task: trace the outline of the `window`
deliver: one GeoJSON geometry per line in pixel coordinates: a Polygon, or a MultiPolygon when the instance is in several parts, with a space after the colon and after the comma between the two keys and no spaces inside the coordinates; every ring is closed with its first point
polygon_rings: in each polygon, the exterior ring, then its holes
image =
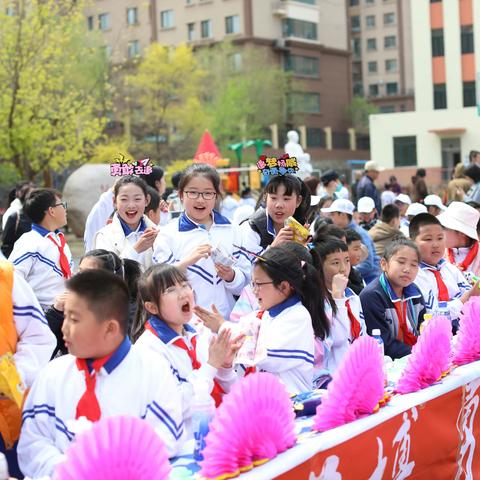
{"type": "Polygon", "coordinates": [[[195,23],[188,23],[187,26],[187,38],[189,42],[191,42],[195,40],[195,23]]]}
{"type": "Polygon", "coordinates": [[[365,17],[366,27],[369,28],[374,28],[376,24],[376,22],[375,15],[368,15],[365,17]]]}
{"type": "Polygon", "coordinates": [[[384,106],[380,106],[379,109],[380,113],[394,113],[395,111],[395,106],[393,105],[382,105],[384,106]]]}
{"type": "Polygon", "coordinates": [[[290,95],[290,107],[293,112],[312,113],[320,113],[320,96],[318,93],[308,92],[295,92],[290,95]]]}
{"type": "Polygon", "coordinates": [[[358,38],[352,38],[351,45],[352,43],[352,51],[354,56],[356,57],[360,57],[361,55],[361,39],[357,37],[358,38]]]}
{"type": "Polygon", "coordinates": [[[363,84],[358,82],[353,84],[353,94],[355,95],[362,96],[364,95],[363,84]]]}
{"type": "Polygon", "coordinates": [[[385,60],[385,68],[386,72],[393,72],[397,71],[397,60],[395,59],[389,59],[385,60]]]}
{"type": "Polygon", "coordinates": [[[127,52],[127,56],[130,60],[131,59],[139,55],[140,51],[139,41],[138,40],[134,40],[129,42],[128,41],[127,52]]]}
{"type": "Polygon", "coordinates": [[[307,4],[311,5],[315,5],[316,4],[316,0],[295,0],[298,2],[307,4]]]}
{"type": "Polygon", "coordinates": [[[446,84],[435,84],[433,89],[434,95],[434,109],[446,109],[447,107],[446,84]]]}
{"type": "Polygon", "coordinates": [[[241,52],[237,52],[231,55],[230,54],[230,59],[232,71],[237,72],[241,71],[242,69],[242,54],[241,52]]]}
{"type": "Polygon", "coordinates": [[[212,36],[212,24],[211,20],[205,20],[201,22],[201,38],[211,38],[212,36]]]}
{"type": "Polygon", "coordinates": [[[98,16],[99,25],[99,29],[104,30],[109,29],[110,27],[110,14],[106,13],[103,13],[98,16]]]}
{"type": "Polygon", "coordinates": [[[373,5],[375,2],[375,0],[365,0],[365,3],[368,5],[373,5]]]}
{"type": "Polygon", "coordinates": [[[372,62],[368,62],[367,66],[369,74],[370,73],[375,73],[378,71],[377,62],[375,61],[370,61],[372,62]]]}
{"type": "Polygon", "coordinates": [[[432,29],[431,34],[432,52],[432,56],[435,57],[440,56],[444,56],[444,38],[443,29],[432,29]]]}
{"type": "Polygon", "coordinates": [[[235,16],[229,16],[225,17],[225,22],[226,34],[232,34],[239,33],[240,31],[240,19],[238,15],[233,15],[235,16]]]}
{"type": "Polygon", "coordinates": [[[370,84],[369,87],[369,95],[372,96],[378,96],[379,94],[379,88],[378,84],[370,84]]]}
{"type": "Polygon", "coordinates": [[[463,85],[463,103],[464,107],[468,107],[477,105],[476,104],[476,87],[475,82],[464,82],[463,85]]]}
{"type": "Polygon", "coordinates": [[[398,83],[396,82],[387,82],[386,85],[386,94],[389,95],[397,95],[398,93],[398,83]]]}
{"type": "Polygon", "coordinates": [[[305,56],[287,54],[285,57],[285,70],[290,71],[298,75],[305,76],[314,77],[319,78],[319,62],[318,58],[305,56]]]}
{"type": "Polygon", "coordinates": [[[467,26],[461,26],[461,53],[464,54],[470,53],[474,53],[474,46],[473,25],[467,26]]]}
{"type": "Polygon", "coordinates": [[[377,50],[376,39],[374,38],[370,38],[368,39],[367,40],[367,51],[375,51],[377,50]]]}
{"type": "Polygon", "coordinates": [[[325,139],[325,133],[323,129],[321,128],[307,128],[307,146],[310,147],[321,147],[325,148],[326,144],[325,139]]]}
{"type": "Polygon", "coordinates": [[[411,166],[417,166],[417,160],[416,136],[402,136],[393,138],[394,154],[394,167],[411,166]]]}
{"type": "Polygon", "coordinates": [[[174,14],[173,10],[168,10],[160,12],[160,25],[162,29],[173,28],[174,26],[174,14]]]}
{"type": "Polygon", "coordinates": [[[385,13],[383,16],[383,21],[384,25],[391,25],[395,24],[395,13],[391,12],[393,13],[385,13]]]}
{"type": "Polygon", "coordinates": [[[349,4],[351,5],[349,6],[355,6],[359,5],[359,0],[350,0],[349,4]]]}
{"type": "Polygon", "coordinates": [[[384,37],[384,47],[385,49],[394,48],[396,47],[396,36],[392,35],[394,36],[388,36],[384,37]]]}
{"type": "Polygon", "coordinates": [[[90,31],[94,29],[94,17],[92,16],[88,16],[87,19],[87,27],[90,31]]]}
{"type": "Polygon", "coordinates": [[[289,18],[284,20],[283,21],[283,31],[284,37],[292,37],[290,36],[312,40],[317,40],[317,25],[316,23],[299,20],[289,18]]]}
{"type": "Polygon", "coordinates": [[[130,25],[135,25],[139,23],[138,20],[138,9],[135,7],[131,8],[127,8],[127,24],[130,25]]]}
{"type": "Polygon", "coordinates": [[[352,32],[359,32],[361,27],[360,26],[360,16],[356,15],[354,16],[352,16],[350,20],[351,24],[351,28],[352,32]]]}

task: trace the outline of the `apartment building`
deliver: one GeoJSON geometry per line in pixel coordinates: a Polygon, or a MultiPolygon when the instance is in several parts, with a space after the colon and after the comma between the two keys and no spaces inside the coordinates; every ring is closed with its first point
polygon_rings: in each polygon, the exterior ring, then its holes
{"type": "MultiPolygon", "coordinates": [[[[143,0],[96,0],[86,11],[87,26],[91,29],[100,30],[105,38],[106,51],[113,62],[121,62],[140,54],[153,41],[168,45],[187,43],[196,48],[230,39],[237,45],[250,44],[256,48],[268,50],[270,58],[292,74],[300,88],[292,96],[292,108],[304,118],[303,141],[309,151],[314,150],[319,158],[332,156],[326,150],[343,149],[339,157],[349,159],[352,155],[347,130],[349,126],[345,116],[345,110],[352,97],[351,70],[345,0],[143,0]]],[[[354,153],[354,158],[365,158],[368,152],[354,153]]],[[[236,54],[234,61],[241,65],[241,51],[236,54]]],[[[293,123],[286,128],[297,128],[301,126],[293,123]]],[[[285,140],[280,132],[279,143],[283,144],[285,140]]]]}
{"type": "Polygon", "coordinates": [[[461,161],[468,162],[469,151],[480,147],[480,0],[418,0],[411,18],[413,43],[417,46],[413,52],[415,87],[415,111],[388,115],[375,115],[371,117],[370,124],[372,158],[388,168],[407,167],[414,169],[418,166],[443,170],[445,180],[455,164],[461,161]]]}
{"type": "MultiPolygon", "coordinates": [[[[411,0],[347,0],[350,38],[352,54],[352,85],[354,94],[364,96],[377,106],[382,113],[388,113],[413,110],[413,66],[412,57],[411,14],[411,0]]],[[[412,4],[420,3],[424,0],[415,0],[412,4]]]]}

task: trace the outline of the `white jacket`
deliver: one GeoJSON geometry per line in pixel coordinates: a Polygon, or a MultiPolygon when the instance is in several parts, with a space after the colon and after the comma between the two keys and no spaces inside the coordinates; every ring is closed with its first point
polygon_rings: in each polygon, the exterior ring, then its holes
{"type": "Polygon", "coordinates": [[[114,211],[114,197],[113,190],[109,189],[101,194],[98,200],[89,213],[86,220],[84,235],[85,253],[95,248],[94,245],[95,234],[106,225],[109,218],[114,211]]]}

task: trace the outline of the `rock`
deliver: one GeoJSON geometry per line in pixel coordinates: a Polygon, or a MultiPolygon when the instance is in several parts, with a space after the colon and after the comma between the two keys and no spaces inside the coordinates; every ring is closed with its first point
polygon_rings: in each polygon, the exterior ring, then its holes
{"type": "Polygon", "coordinates": [[[75,235],[79,237],[83,237],[86,219],[91,209],[97,201],[102,193],[113,185],[115,177],[110,176],[110,165],[106,164],[86,164],[73,172],[67,179],[63,192],[64,198],[68,204],[68,225],[75,235]]]}

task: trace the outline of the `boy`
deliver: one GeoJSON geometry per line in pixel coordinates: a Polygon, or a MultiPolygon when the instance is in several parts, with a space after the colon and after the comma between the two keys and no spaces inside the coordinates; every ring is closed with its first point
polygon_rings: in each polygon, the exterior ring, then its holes
{"type": "Polygon", "coordinates": [[[62,201],[61,193],[53,189],[45,188],[39,188],[31,191],[25,202],[24,211],[32,221],[32,230],[22,235],[15,244],[9,259],[15,266],[18,273],[29,283],[39,302],[44,310],[54,303],[54,298],[65,290],[65,280],[71,277],[73,266],[72,256],[63,234],[59,229],[66,225],[67,221],[66,203],[62,201]]]}
{"type": "Polygon", "coordinates": [[[457,267],[463,272],[467,272],[476,276],[480,276],[480,260],[478,236],[476,227],[480,217],[480,213],[474,208],[462,202],[452,202],[445,211],[438,216],[438,219],[445,228],[447,250],[445,256],[446,260],[457,267]]]}
{"type": "Polygon", "coordinates": [[[386,247],[396,236],[403,236],[399,228],[400,226],[400,211],[398,207],[392,203],[383,207],[381,215],[381,221],[371,228],[368,233],[373,240],[376,254],[380,257],[382,257],[386,247]]]}
{"type": "Polygon", "coordinates": [[[355,267],[357,265],[365,258],[365,252],[362,246],[361,236],[354,230],[348,227],[345,231],[345,240],[347,244],[351,268],[349,276],[348,287],[358,296],[365,286],[365,282],[362,276],[355,267]]]}
{"type": "Polygon", "coordinates": [[[472,289],[460,270],[443,259],[445,248],[445,232],[439,220],[433,215],[426,213],[422,213],[415,216],[412,220],[409,227],[410,237],[418,246],[421,259],[420,268],[414,283],[418,286],[424,298],[427,313],[432,313],[438,310],[438,302],[447,302],[450,315],[454,327],[458,322],[463,305],[471,296],[480,295],[480,288],[476,284],[472,289]]]}
{"type": "Polygon", "coordinates": [[[18,449],[19,464],[24,474],[34,478],[52,475],[56,465],[61,462],[78,426],[76,420],[83,417],[93,422],[106,417],[121,415],[131,415],[143,418],[154,427],[164,442],[171,457],[176,452],[183,430],[181,397],[169,367],[159,356],[132,346],[126,334],[128,319],[129,293],[125,284],[118,276],[102,270],[88,270],[75,275],[67,284],[68,294],[65,304],[65,319],[62,329],[66,345],[71,354],[52,360],[38,376],[27,398],[23,412],[23,423],[18,449]]]}

